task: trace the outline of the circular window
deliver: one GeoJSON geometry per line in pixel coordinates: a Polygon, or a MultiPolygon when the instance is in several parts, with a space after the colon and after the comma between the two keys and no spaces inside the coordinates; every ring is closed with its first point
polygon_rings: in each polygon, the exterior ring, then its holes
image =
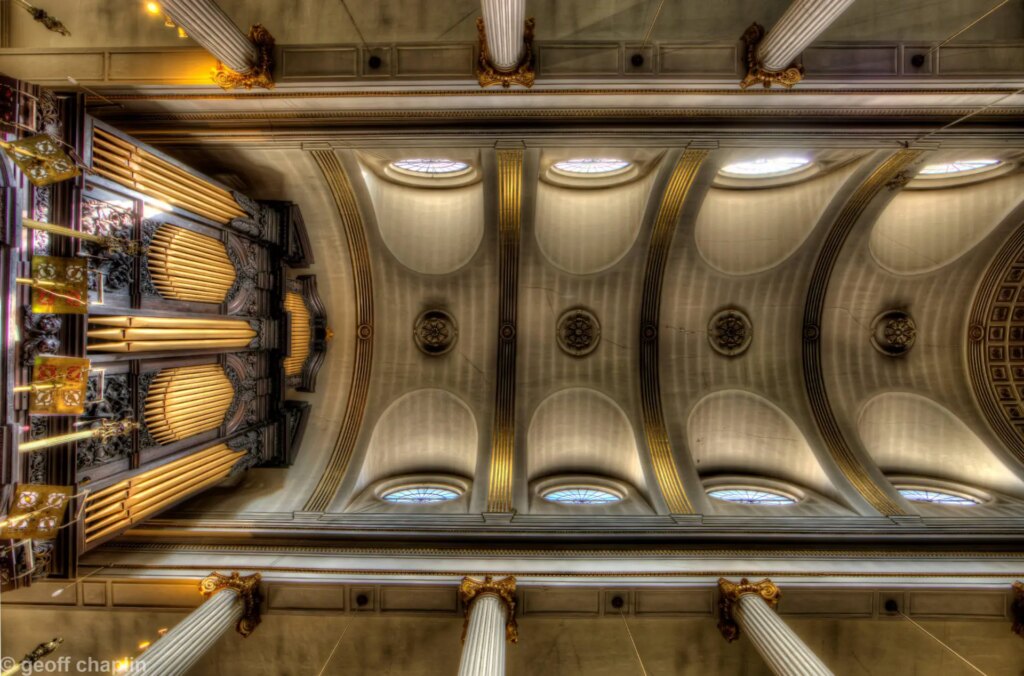
{"type": "Polygon", "coordinates": [[[558,162],[553,165],[553,169],[558,172],[571,175],[597,175],[606,176],[621,173],[629,169],[632,165],[630,161],[610,158],[580,158],[558,162]]]}
{"type": "Polygon", "coordinates": [[[727,165],[720,170],[721,175],[743,178],[767,178],[792,174],[809,167],[811,163],[810,159],[798,157],[775,157],[771,158],[762,158],[734,163],[727,165]]]}
{"type": "Polygon", "coordinates": [[[956,494],[938,490],[912,487],[906,487],[902,488],[898,488],[898,492],[906,499],[913,502],[918,502],[962,506],[969,506],[979,504],[979,500],[963,494],[956,494]]]}
{"type": "Polygon", "coordinates": [[[1002,161],[995,159],[974,159],[972,160],[961,160],[945,163],[927,165],[918,172],[918,177],[943,177],[951,175],[964,175],[981,173],[998,167],[1002,161]]]}
{"type": "Polygon", "coordinates": [[[421,486],[408,486],[389,491],[383,495],[382,499],[388,502],[406,504],[422,504],[443,502],[457,499],[461,494],[452,489],[435,486],[423,485],[421,486]]]}
{"type": "Polygon", "coordinates": [[[429,159],[423,158],[414,158],[394,161],[390,166],[394,169],[411,175],[452,176],[459,175],[467,172],[471,169],[468,163],[454,160],[438,158],[429,159]]]}
{"type": "Polygon", "coordinates": [[[548,501],[564,504],[589,505],[606,504],[618,502],[622,500],[621,496],[612,493],[598,488],[579,486],[575,487],[563,487],[552,490],[544,494],[543,498],[548,501]]]}
{"type": "Polygon", "coordinates": [[[764,505],[791,505],[797,502],[793,497],[761,489],[741,488],[722,488],[709,491],[708,495],[715,499],[734,503],[764,505]]]}

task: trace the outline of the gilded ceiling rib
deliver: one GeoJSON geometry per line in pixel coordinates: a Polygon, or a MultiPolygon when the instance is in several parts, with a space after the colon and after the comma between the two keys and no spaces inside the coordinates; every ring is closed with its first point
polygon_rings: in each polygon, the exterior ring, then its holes
{"type": "Polygon", "coordinates": [[[693,514],[694,509],[686,494],[673,454],[665,424],[661,401],[658,352],[658,333],[662,285],[666,263],[681,210],[699,168],[709,152],[702,150],[687,150],[680,156],[664,193],[654,225],[645,268],[641,305],[641,312],[639,361],[642,415],[645,439],[657,481],[671,513],[678,514],[693,514]]]}
{"type": "Polygon", "coordinates": [[[804,315],[804,338],[802,348],[804,380],[812,413],[830,455],[845,477],[871,506],[886,516],[907,514],[870,475],[842,432],[830,405],[821,358],[821,330],[827,291],[833,268],[848,236],[869,204],[884,187],[899,176],[901,172],[918,158],[920,150],[901,150],[891,156],[866,179],[843,206],[818,255],[810,281],[804,315]]]}
{"type": "Polygon", "coordinates": [[[324,512],[334,499],[346,472],[358,438],[367,402],[372,364],[373,336],[373,305],[372,280],[367,241],[363,223],[348,176],[332,150],[314,150],[311,154],[319,166],[330,189],[343,226],[353,271],[357,328],[354,365],[349,397],[344,416],[331,456],[317,485],[305,504],[304,512],[324,512]]]}
{"type": "Polygon", "coordinates": [[[488,489],[487,512],[505,513],[512,512],[512,484],[514,464],[515,431],[516,323],[522,187],[523,150],[497,150],[498,186],[499,263],[498,336],[495,413],[492,435],[492,450],[488,489]]]}

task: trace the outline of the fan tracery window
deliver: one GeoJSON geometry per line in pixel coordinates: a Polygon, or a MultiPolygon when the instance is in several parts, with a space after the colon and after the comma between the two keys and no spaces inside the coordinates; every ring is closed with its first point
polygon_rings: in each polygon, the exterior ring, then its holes
{"type": "Polygon", "coordinates": [[[735,503],[761,505],[770,505],[774,506],[795,504],[796,500],[792,497],[762,489],[746,488],[724,488],[709,491],[708,495],[718,500],[735,503]]]}
{"type": "Polygon", "coordinates": [[[959,160],[950,162],[927,165],[918,172],[918,176],[931,177],[939,177],[957,174],[978,173],[995,168],[1001,164],[1000,160],[994,159],[974,159],[970,160],[959,160]]]}
{"type": "Polygon", "coordinates": [[[745,178],[766,178],[785,175],[799,171],[809,166],[811,162],[809,159],[800,157],[763,157],[750,160],[738,162],[727,165],[721,169],[722,175],[745,178]]]}
{"type": "Polygon", "coordinates": [[[908,488],[898,488],[899,493],[906,499],[913,502],[920,502],[949,505],[964,506],[969,506],[979,504],[978,500],[965,495],[960,495],[934,489],[914,488],[906,487],[908,488]]]}
{"type": "Polygon", "coordinates": [[[561,487],[543,494],[544,499],[553,502],[565,504],[588,505],[607,504],[621,501],[621,497],[607,491],[591,487],[561,487]]]}
{"type": "Polygon", "coordinates": [[[388,502],[403,504],[424,504],[444,502],[457,499],[461,495],[454,490],[442,487],[422,485],[424,486],[408,486],[393,490],[383,495],[383,499],[388,502]]]}
{"type": "Polygon", "coordinates": [[[626,160],[611,158],[578,158],[557,162],[553,166],[554,170],[565,174],[582,175],[607,175],[622,172],[628,169],[633,164],[626,160]]]}
{"type": "Polygon", "coordinates": [[[390,165],[396,170],[419,175],[440,175],[449,176],[466,172],[470,169],[470,165],[464,162],[441,158],[412,158],[394,161],[390,165]]]}

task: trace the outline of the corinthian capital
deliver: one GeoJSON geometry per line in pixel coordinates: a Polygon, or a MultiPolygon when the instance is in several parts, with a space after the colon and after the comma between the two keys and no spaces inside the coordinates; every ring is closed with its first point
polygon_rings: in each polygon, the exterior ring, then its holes
{"type": "Polygon", "coordinates": [[[720,592],[718,628],[727,641],[732,642],[739,637],[740,629],[734,617],[734,606],[739,600],[741,596],[753,594],[759,596],[773,609],[777,608],[778,601],[781,596],[781,590],[768,578],[756,583],[752,583],[744,577],[738,584],[721,577],[718,582],[720,592]]]}
{"type": "Polygon", "coordinates": [[[199,590],[204,599],[208,599],[219,591],[230,589],[238,593],[244,605],[243,615],[236,625],[237,631],[244,637],[248,637],[260,622],[260,606],[262,599],[259,588],[261,576],[258,572],[247,576],[242,576],[237,572],[232,572],[229,576],[214,572],[199,582],[199,590]]]}
{"type": "Polygon", "coordinates": [[[518,640],[518,633],[515,615],[516,600],[515,596],[516,588],[516,579],[512,575],[495,581],[491,576],[486,576],[483,580],[468,577],[464,577],[461,583],[459,591],[460,597],[465,608],[465,619],[463,631],[463,641],[465,636],[473,606],[476,600],[485,595],[497,596],[504,604],[507,612],[506,631],[506,640],[516,644],[518,640]]]}

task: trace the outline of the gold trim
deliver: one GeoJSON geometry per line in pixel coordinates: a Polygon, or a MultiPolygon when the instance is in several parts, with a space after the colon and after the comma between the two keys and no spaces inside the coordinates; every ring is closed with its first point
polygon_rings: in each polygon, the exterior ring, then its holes
{"type": "Polygon", "coordinates": [[[528,89],[533,86],[535,79],[535,72],[533,64],[533,44],[535,20],[532,16],[525,21],[523,38],[524,48],[523,55],[517,65],[509,70],[497,69],[491,62],[483,17],[478,17],[476,22],[478,31],[479,47],[479,55],[475,70],[480,86],[484,88],[500,84],[503,88],[508,89],[513,84],[519,84],[528,89]]]}
{"type": "Polygon", "coordinates": [[[718,628],[728,643],[738,639],[741,630],[735,619],[733,609],[741,596],[753,594],[761,597],[773,611],[777,609],[778,602],[782,595],[781,591],[770,579],[766,578],[757,583],[752,583],[744,576],[738,585],[721,576],[718,581],[720,595],[718,608],[719,614],[718,628]]]}
{"type": "Polygon", "coordinates": [[[249,72],[240,73],[230,69],[220,63],[212,70],[211,75],[213,82],[225,90],[240,88],[250,90],[254,87],[269,89],[274,88],[274,81],[272,76],[273,62],[273,52],[275,41],[272,35],[260,24],[254,24],[250,29],[248,36],[249,40],[254,43],[257,49],[257,62],[249,72]]]}
{"type": "Polygon", "coordinates": [[[523,150],[497,150],[498,187],[499,256],[498,339],[496,379],[495,413],[492,437],[492,451],[489,477],[487,511],[501,513],[512,512],[512,490],[514,466],[515,438],[516,323],[522,192],[523,150]]]}
{"type": "Polygon", "coordinates": [[[682,208],[700,166],[709,153],[704,150],[685,150],[680,157],[665,190],[653,228],[647,257],[641,302],[639,363],[642,415],[645,440],[659,487],[671,512],[677,514],[693,514],[695,509],[686,494],[674,456],[665,423],[661,401],[658,346],[658,335],[662,284],[669,251],[682,208]]]}
{"type": "Polygon", "coordinates": [[[830,456],[846,478],[872,507],[885,516],[902,515],[907,514],[873,478],[865,469],[859,457],[847,441],[831,408],[821,360],[821,330],[826,298],[830,277],[847,237],[871,202],[893,177],[917,160],[921,152],[916,150],[900,150],[891,156],[862,183],[844,205],[829,232],[816,260],[809,285],[804,314],[804,338],[802,352],[805,385],[814,419],[830,456]]]}
{"type": "Polygon", "coordinates": [[[243,615],[236,624],[237,631],[244,637],[248,637],[260,622],[260,606],[262,599],[259,589],[261,578],[260,572],[242,577],[236,570],[228,576],[213,571],[199,583],[199,590],[205,601],[218,592],[227,589],[235,590],[239,595],[244,605],[243,615]]]}
{"type": "Polygon", "coordinates": [[[344,229],[354,278],[356,344],[353,371],[345,414],[330,458],[319,481],[303,507],[306,512],[324,512],[334,499],[346,472],[359,435],[368,398],[373,352],[373,330],[374,314],[372,281],[368,245],[363,223],[349,178],[334,152],[327,150],[316,150],[311,152],[329,187],[344,229]]]}
{"type": "Polygon", "coordinates": [[[748,70],[740,84],[740,88],[744,90],[757,83],[761,83],[765,89],[771,88],[773,84],[778,84],[788,89],[801,81],[804,76],[803,64],[795,63],[782,71],[770,71],[763,68],[757,56],[757,49],[765,35],[765,29],[759,24],[755,22],[744,32],[741,39],[745,46],[746,61],[748,70]]]}
{"type": "Polygon", "coordinates": [[[471,614],[476,601],[481,597],[487,595],[497,596],[504,603],[507,612],[506,629],[506,640],[514,644],[518,642],[518,631],[515,614],[516,604],[516,578],[511,575],[495,581],[489,574],[480,580],[467,576],[462,579],[459,590],[459,595],[464,608],[464,623],[461,641],[465,641],[471,614]]]}

